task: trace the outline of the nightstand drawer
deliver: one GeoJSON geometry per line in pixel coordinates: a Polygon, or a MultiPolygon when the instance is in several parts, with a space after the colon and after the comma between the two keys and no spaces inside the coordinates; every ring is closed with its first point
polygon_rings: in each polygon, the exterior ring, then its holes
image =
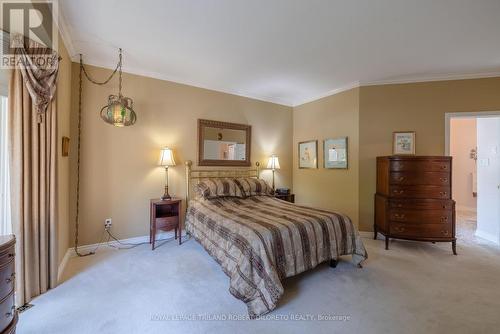
{"type": "Polygon", "coordinates": [[[178,216],[167,216],[169,217],[164,217],[156,218],[156,228],[161,229],[169,229],[174,228],[178,225],[179,221],[178,216]]]}

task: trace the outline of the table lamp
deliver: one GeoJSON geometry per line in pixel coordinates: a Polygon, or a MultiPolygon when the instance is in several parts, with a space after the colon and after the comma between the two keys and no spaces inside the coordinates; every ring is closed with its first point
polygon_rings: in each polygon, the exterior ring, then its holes
{"type": "Polygon", "coordinates": [[[268,162],[267,167],[268,169],[272,169],[272,186],[273,192],[275,189],[275,170],[280,169],[280,166],[278,156],[273,154],[269,159],[268,162]]]}
{"type": "Polygon", "coordinates": [[[170,148],[166,147],[161,150],[161,151],[159,163],[160,166],[164,166],[165,168],[165,177],[166,175],[165,184],[165,189],[164,194],[161,198],[161,200],[168,200],[172,198],[169,194],[168,189],[168,168],[171,166],[175,166],[175,162],[173,154],[173,152],[170,148]]]}

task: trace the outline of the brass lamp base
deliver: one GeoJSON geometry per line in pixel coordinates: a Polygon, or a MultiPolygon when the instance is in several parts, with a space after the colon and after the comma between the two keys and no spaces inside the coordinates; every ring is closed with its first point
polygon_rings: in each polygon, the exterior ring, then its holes
{"type": "Polygon", "coordinates": [[[170,200],[172,198],[169,194],[168,190],[168,186],[165,186],[165,192],[164,194],[161,198],[161,200],[170,200]]]}

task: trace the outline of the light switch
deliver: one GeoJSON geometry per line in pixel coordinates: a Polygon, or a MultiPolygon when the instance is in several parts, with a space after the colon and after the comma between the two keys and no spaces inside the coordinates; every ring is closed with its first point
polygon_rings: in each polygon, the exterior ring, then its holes
{"type": "Polygon", "coordinates": [[[489,166],[489,158],[482,158],[478,160],[478,163],[480,167],[485,167],[489,166]]]}

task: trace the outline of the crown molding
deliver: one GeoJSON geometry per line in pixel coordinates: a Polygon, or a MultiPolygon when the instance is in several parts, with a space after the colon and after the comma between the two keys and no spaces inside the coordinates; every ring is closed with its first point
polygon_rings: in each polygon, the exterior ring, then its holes
{"type": "Polygon", "coordinates": [[[401,84],[420,83],[427,82],[444,81],[461,80],[465,80],[487,78],[500,77],[500,71],[495,71],[491,72],[466,73],[462,74],[451,74],[453,73],[435,75],[421,76],[410,76],[404,77],[397,79],[387,79],[361,82],[360,86],[371,86],[380,85],[401,84]]]}
{"type": "MultiPolygon", "coordinates": [[[[293,107],[292,103],[276,98],[258,97],[247,94],[234,90],[229,90],[224,88],[212,87],[205,86],[188,80],[180,80],[176,78],[157,72],[149,71],[145,71],[138,68],[127,66],[127,70],[122,72],[126,73],[166,81],[212,91],[224,93],[247,98],[263,102],[267,102],[285,106],[288,107],[293,107]]],[[[84,57],[84,64],[97,67],[113,70],[116,66],[104,62],[94,61],[85,61],[84,57]]]]}
{"type": "MultiPolygon", "coordinates": [[[[500,77],[500,71],[462,74],[446,74],[430,76],[410,76],[397,79],[387,79],[361,82],[357,81],[312,97],[294,102],[287,101],[277,98],[273,98],[254,96],[234,90],[230,90],[223,88],[205,86],[195,82],[187,80],[181,80],[158,72],[148,71],[133,67],[127,67],[126,73],[162,80],[194,87],[238,96],[248,98],[259,101],[272,103],[290,107],[295,107],[346,91],[356,88],[368,86],[417,83],[456,80],[465,80],[487,78],[500,77]]],[[[60,24],[62,29],[65,33],[61,32],[62,36],[73,62],[80,62],[74,50],[73,44],[67,33],[68,29],[63,20],[60,24]]],[[[116,66],[109,63],[98,61],[91,61],[84,64],[113,70],[116,66]]]]}
{"type": "Polygon", "coordinates": [[[314,97],[302,100],[299,102],[293,104],[292,107],[297,107],[307,103],[313,102],[321,99],[327,97],[338,94],[342,92],[357,88],[361,86],[359,82],[353,82],[349,84],[336,89],[334,89],[320,95],[318,95],[314,97]]]}
{"type": "Polygon", "coordinates": [[[66,19],[65,19],[61,6],[59,6],[58,11],[58,16],[57,25],[63,41],[69,56],[72,62],[79,62],[74,45],[71,38],[70,29],[66,19]]]}
{"type": "Polygon", "coordinates": [[[405,84],[429,82],[460,80],[466,80],[488,78],[500,77],[500,71],[494,71],[492,72],[486,72],[462,74],[446,74],[431,76],[421,76],[405,77],[397,79],[388,79],[371,81],[361,82],[358,81],[330,91],[312,98],[306,99],[292,105],[294,108],[304,104],[311,102],[346,91],[355,88],[369,86],[400,84],[405,84]]]}

